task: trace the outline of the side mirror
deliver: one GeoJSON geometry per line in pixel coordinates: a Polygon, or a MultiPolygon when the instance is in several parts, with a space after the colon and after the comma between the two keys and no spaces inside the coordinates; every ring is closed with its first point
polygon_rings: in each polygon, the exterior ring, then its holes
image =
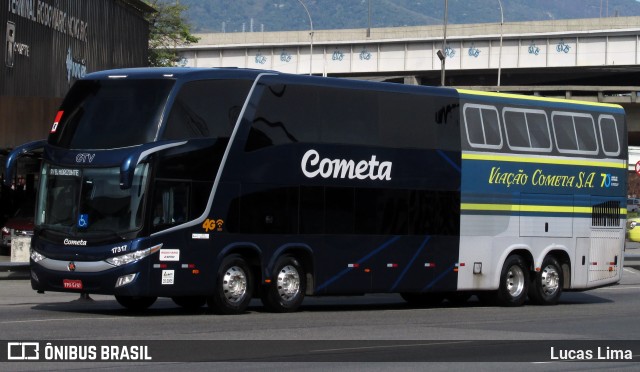
{"type": "Polygon", "coordinates": [[[15,172],[15,167],[18,159],[27,153],[44,147],[46,143],[46,140],[40,140],[38,141],[30,142],[17,147],[12,151],[9,154],[6,161],[4,178],[4,182],[5,186],[10,186],[13,177],[15,172]]]}

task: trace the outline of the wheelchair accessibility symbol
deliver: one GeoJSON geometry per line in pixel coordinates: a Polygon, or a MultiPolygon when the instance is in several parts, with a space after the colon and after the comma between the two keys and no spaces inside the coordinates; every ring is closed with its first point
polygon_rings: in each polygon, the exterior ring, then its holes
{"type": "Polygon", "coordinates": [[[88,214],[80,214],[78,219],[77,226],[80,228],[87,228],[88,226],[88,214]]]}

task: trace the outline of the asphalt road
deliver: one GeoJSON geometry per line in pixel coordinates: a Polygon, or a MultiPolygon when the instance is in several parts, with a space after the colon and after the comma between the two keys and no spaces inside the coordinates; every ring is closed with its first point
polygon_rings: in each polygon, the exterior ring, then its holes
{"type": "MultiPolygon", "coordinates": [[[[97,347],[121,342],[149,346],[153,361],[135,364],[138,370],[182,370],[214,367],[218,370],[260,370],[276,368],[310,370],[345,369],[402,370],[413,369],[450,370],[463,361],[476,370],[493,370],[507,366],[529,370],[637,369],[640,358],[640,271],[626,267],[620,285],[578,293],[564,293],[559,305],[550,307],[528,305],[518,308],[484,307],[474,298],[464,306],[455,306],[445,303],[438,307],[424,309],[408,306],[398,295],[372,295],[352,297],[307,298],[299,312],[291,314],[272,314],[263,311],[258,300],[254,302],[247,313],[237,316],[220,316],[212,314],[206,307],[195,311],[186,311],[177,307],[169,300],[161,299],[144,313],[132,314],[121,308],[112,297],[93,295],[91,300],[80,300],[77,295],[57,293],[38,294],[31,290],[27,280],[0,280],[0,337],[4,342],[33,341],[44,347],[47,341],[55,345],[87,345],[97,347]],[[607,358],[589,363],[561,360],[561,350],[585,353],[598,350],[622,350],[621,356],[631,355],[633,362],[607,358]]],[[[77,362],[39,363],[26,361],[5,363],[1,370],[63,370],[99,367],[107,370],[129,368],[131,364],[77,362]]],[[[0,355],[6,357],[7,346],[0,345],[0,355]]]]}

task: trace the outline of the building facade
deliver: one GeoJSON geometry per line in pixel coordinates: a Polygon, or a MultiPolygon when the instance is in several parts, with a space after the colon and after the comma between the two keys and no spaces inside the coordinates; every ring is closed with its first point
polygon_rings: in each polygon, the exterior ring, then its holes
{"type": "MultiPolygon", "coordinates": [[[[9,151],[16,146],[27,142],[46,138],[62,99],[74,82],[88,73],[106,69],[126,67],[142,67],[147,65],[149,26],[144,15],[155,10],[140,0],[1,0],[0,5],[0,27],[5,35],[0,57],[0,171],[4,171],[4,162],[9,151]]],[[[32,196],[38,175],[39,159],[35,156],[19,160],[16,177],[12,181],[14,193],[3,187],[0,193],[0,221],[17,206],[16,199],[24,199],[32,196]]]]}
{"type": "Polygon", "coordinates": [[[75,80],[90,72],[112,68],[145,66],[147,62],[147,52],[149,27],[143,13],[153,10],[141,1],[110,0],[94,1],[70,0],[4,0],[0,10],[0,25],[5,31],[5,44],[0,56],[0,149],[5,150],[28,141],[45,137],[55,115],[55,111],[66,93],[75,80]]]}

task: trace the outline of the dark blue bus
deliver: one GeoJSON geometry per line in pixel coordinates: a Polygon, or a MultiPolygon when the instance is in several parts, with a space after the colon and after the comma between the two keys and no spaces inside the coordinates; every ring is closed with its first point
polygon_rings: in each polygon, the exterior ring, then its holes
{"type": "Polygon", "coordinates": [[[207,304],[217,313],[243,313],[252,298],[258,296],[269,311],[296,311],[306,295],[348,295],[380,292],[399,293],[410,303],[427,306],[445,300],[461,302],[473,295],[504,306],[522,305],[527,297],[536,304],[555,304],[563,290],[581,290],[620,281],[626,212],[626,129],[624,112],[620,106],[462,90],[293,75],[258,70],[169,68],[112,70],[90,74],[73,85],[56,115],[48,139],[16,148],[6,162],[10,175],[20,154],[42,148],[43,164],[40,174],[31,261],[31,283],[34,290],[113,295],[127,309],[146,309],[159,297],[171,297],[178,306],[193,308],[207,304]]]}

